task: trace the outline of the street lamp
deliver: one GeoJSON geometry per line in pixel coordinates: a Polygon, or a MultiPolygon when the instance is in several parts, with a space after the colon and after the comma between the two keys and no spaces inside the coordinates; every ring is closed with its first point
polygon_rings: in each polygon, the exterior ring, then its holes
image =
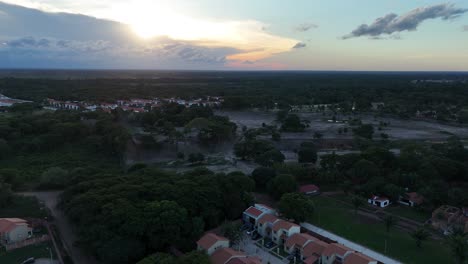
{"type": "Polygon", "coordinates": [[[50,247],[47,247],[46,250],[48,250],[50,254],[50,264],[54,264],[53,263],[52,251],[50,247]]]}

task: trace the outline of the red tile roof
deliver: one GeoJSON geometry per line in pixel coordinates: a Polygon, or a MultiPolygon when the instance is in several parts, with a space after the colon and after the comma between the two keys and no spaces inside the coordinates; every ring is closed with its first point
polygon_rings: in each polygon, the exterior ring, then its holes
{"type": "Polygon", "coordinates": [[[277,231],[281,229],[289,230],[290,229],[293,227],[299,227],[298,225],[284,220],[280,220],[276,222],[273,225],[272,229],[275,231],[277,231]]]}
{"type": "Polygon", "coordinates": [[[212,254],[210,258],[213,264],[225,264],[232,258],[237,256],[238,257],[244,257],[246,256],[245,253],[238,251],[236,251],[230,248],[223,248],[218,250],[217,250],[212,254]]]}
{"type": "Polygon", "coordinates": [[[299,191],[301,193],[307,193],[318,192],[320,190],[318,186],[311,184],[310,185],[306,185],[300,186],[299,191]]]}
{"type": "Polygon", "coordinates": [[[213,245],[219,241],[230,241],[226,238],[212,233],[207,233],[197,241],[197,245],[206,250],[207,250],[213,246],[213,245]]]}
{"type": "Polygon", "coordinates": [[[326,256],[330,256],[335,255],[343,256],[347,253],[345,252],[353,251],[353,250],[349,248],[339,244],[335,243],[331,244],[329,244],[325,249],[322,254],[326,256]]]}
{"type": "Polygon", "coordinates": [[[309,257],[304,260],[304,264],[313,264],[320,258],[317,256],[311,256],[309,257]]]}
{"type": "Polygon", "coordinates": [[[374,195],[369,199],[377,201],[385,201],[390,200],[386,197],[383,197],[374,195]]]}
{"type": "Polygon", "coordinates": [[[296,245],[301,248],[303,248],[305,244],[309,241],[313,241],[317,239],[315,238],[310,235],[306,233],[297,233],[299,234],[294,234],[288,238],[285,244],[287,248],[288,247],[289,248],[296,245]]]}
{"type": "Polygon", "coordinates": [[[258,223],[265,224],[267,222],[272,223],[272,224],[276,222],[278,219],[279,218],[275,216],[270,214],[266,214],[262,216],[258,221],[258,223]]]}
{"type": "Polygon", "coordinates": [[[18,226],[21,225],[27,225],[27,221],[22,219],[16,218],[0,218],[0,233],[6,233],[12,230],[18,226]]]}
{"type": "Polygon", "coordinates": [[[316,239],[313,242],[309,243],[304,247],[303,252],[303,257],[305,257],[306,258],[314,255],[321,256],[326,248],[330,245],[329,244],[320,240],[316,239]]]}
{"type": "Polygon", "coordinates": [[[246,210],[245,209],[245,213],[247,213],[247,214],[256,218],[257,218],[262,214],[264,213],[260,210],[252,206],[250,207],[246,210]]]}
{"type": "Polygon", "coordinates": [[[361,253],[352,252],[354,253],[349,254],[344,260],[343,264],[367,264],[370,262],[377,261],[361,253]]]}
{"type": "Polygon", "coordinates": [[[248,257],[239,257],[233,258],[226,263],[227,264],[262,264],[262,262],[260,258],[255,256],[249,257],[251,256],[246,256],[248,257]]]}

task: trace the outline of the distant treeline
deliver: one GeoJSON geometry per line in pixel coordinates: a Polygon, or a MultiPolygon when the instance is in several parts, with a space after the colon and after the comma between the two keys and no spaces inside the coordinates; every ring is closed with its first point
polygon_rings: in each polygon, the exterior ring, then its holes
{"type": "Polygon", "coordinates": [[[286,108],[292,105],[321,104],[338,104],[343,111],[350,111],[353,105],[357,111],[366,111],[371,109],[371,102],[384,102],[386,107],[381,111],[406,117],[414,115],[418,111],[436,111],[440,119],[468,121],[468,115],[465,108],[468,104],[468,75],[461,73],[341,73],[314,73],[298,72],[282,73],[266,72],[256,73],[208,72],[180,72],[176,73],[166,72],[156,72],[152,78],[142,72],[140,78],[124,79],[50,79],[44,78],[38,79],[0,78],[0,93],[16,98],[40,101],[48,97],[63,100],[114,101],[118,99],[164,97],[196,98],[210,96],[223,96],[225,100],[223,107],[231,109],[259,108],[270,109],[275,107],[286,108]],[[413,80],[442,80],[444,79],[456,81],[443,83],[425,82],[412,83],[413,80]]]}

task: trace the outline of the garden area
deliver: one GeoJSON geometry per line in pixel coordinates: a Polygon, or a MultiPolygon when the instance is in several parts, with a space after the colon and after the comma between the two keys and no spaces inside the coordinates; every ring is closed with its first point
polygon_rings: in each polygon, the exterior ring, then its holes
{"type": "MultiPolygon", "coordinates": [[[[36,259],[41,258],[50,259],[50,253],[49,248],[53,248],[51,243],[41,243],[39,244],[33,245],[14,250],[8,252],[0,251],[0,263],[5,264],[17,264],[21,263],[26,260],[33,257],[36,259]]],[[[52,250],[53,258],[55,258],[54,250],[52,250]]]]}
{"type": "Polygon", "coordinates": [[[379,252],[409,264],[436,263],[447,263],[452,262],[450,252],[444,240],[437,241],[431,240],[424,241],[421,248],[418,248],[415,241],[411,235],[396,228],[392,228],[387,233],[385,224],[380,221],[354,213],[354,208],[328,197],[320,196],[312,198],[315,204],[316,209],[312,218],[309,222],[336,234],[379,252]]]}

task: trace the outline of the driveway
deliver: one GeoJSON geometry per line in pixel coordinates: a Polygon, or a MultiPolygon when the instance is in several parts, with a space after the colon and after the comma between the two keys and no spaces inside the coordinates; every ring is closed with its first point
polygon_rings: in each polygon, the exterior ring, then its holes
{"type": "Polygon", "coordinates": [[[64,246],[75,264],[97,264],[98,262],[91,256],[87,254],[80,248],[75,246],[74,243],[78,239],[73,231],[73,227],[66,217],[62,211],[57,208],[58,200],[60,192],[26,192],[24,193],[18,193],[26,196],[34,196],[45,203],[46,206],[50,209],[51,213],[54,218],[55,223],[60,233],[61,239],[64,246]]]}
{"type": "MultiPolygon", "coordinates": [[[[290,262],[284,260],[280,260],[278,257],[274,256],[266,250],[255,245],[255,241],[254,241],[249,237],[247,236],[243,241],[241,244],[240,249],[245,252],[248,256],[257,256],[261,258],[263,264],[271,263],[272,264],[283,264],[288,263],[290,262]]],[[[234,247],[235,250],[239,249],[236,247],[234,247]]]]}
{"type": "Polygon", "coordinates": [[[356,243],[350,241],[323,229],[308,223],[302,223],[301,226],[308,230],[309,230],[323,236],[331,239],[338,242],[338,243],[350,248],[354,250],[362,253],[374,259],[386,264],[401,264],[401,262],[390,258],[372,250],[365,247],[356,243]]]}

